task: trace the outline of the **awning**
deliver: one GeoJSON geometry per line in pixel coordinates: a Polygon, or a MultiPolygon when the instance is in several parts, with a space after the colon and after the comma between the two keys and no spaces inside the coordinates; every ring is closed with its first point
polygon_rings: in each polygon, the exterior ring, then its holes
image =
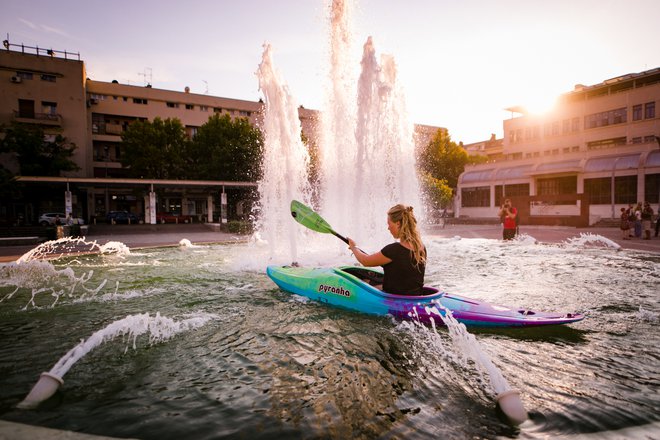
{"type": "Polygon", "coordinates": [[[580,164],[580,160],[573,160],[571,161],[566,161],[543,163],[539,165],[535,169],[528,173],[528,175],[558,174],[559,173],[577,173],[582,171],[580,164]]]}
{"type": "Polygon", "coordinates": [[[639,164],[640,154],[633,155],[614,157],[616,156],[589,159],[586,163],[585,168],[585,172],[595,172],[619,170],[632,169],[639,169],[639,164]]]}
{"type": "Polygon", "coordinates": [[[485,170],[478,170],[466,172],[462,176],[461,183],[489,181],[494,170],[492,169],[485,170]]]}
{"type": "Polygon", "coordinates": [[[650,153],[647,157],[645,165],[647,167],[656,167],[660,166],[660,152],[659,150],[655,150],[650,153]]]}
{"type": "Polygon", "coordinates": [[[495,176],[495,180],[499,181],[500,180],[510,179],[525,178],[533,168],[533,165],[523,165],[525,166],[520,166],[508,168],[503,168],[496,171],[495,176]]]}

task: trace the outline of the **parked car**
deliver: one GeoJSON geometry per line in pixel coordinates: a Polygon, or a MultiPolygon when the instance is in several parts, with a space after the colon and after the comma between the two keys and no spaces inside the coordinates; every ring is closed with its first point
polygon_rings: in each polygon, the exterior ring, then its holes
{"type": "MultiPolygon", "coordinates": [[[[59,224],[63,225],[67,224],[66,213],[56,212],[54,213],[44,213],[39,217],[38,221],[41,226],[51,226],[56,225],[59,219],[59,224]]],[[[74,217],[72,219],[73,224],[83,225],[84,221],[82,218],[74,217]]]]}
{"type": "Polygon", "coordinates": [[[106,218],[106,223],[125,224],[135,224],[139,223],[139,218],[136,214],[126,211],[111,211],[107,213],[106,218]]]}
{"type": "Polygon", "coordinates": [[[156,213],[156,223],[192,223],[193,219],[192,215],[187,215],[175,213],[167,212],[156,213]]]}

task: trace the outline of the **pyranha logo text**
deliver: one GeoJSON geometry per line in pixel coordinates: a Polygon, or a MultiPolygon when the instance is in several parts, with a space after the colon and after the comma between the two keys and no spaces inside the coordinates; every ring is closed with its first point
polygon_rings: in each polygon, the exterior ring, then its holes
{"type": "Polygon", "coordinates": [[[341,287],[327,286],[329,285],[320,284],[318,290],[318,292],[327,293],[331,293],[339,295],[346,297],[350,297],[351,296],[351,292],[341,287]]]}

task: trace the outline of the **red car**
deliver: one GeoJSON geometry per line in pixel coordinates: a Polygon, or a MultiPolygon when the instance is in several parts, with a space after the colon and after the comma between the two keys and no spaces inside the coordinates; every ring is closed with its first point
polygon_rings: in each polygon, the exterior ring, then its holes
{"type": "Polygon", "coordinates": [[[156,213],[156,223],[192,223],[194,218],[190,215],[185,215],[176,213],[166,212],[156,213]]]}

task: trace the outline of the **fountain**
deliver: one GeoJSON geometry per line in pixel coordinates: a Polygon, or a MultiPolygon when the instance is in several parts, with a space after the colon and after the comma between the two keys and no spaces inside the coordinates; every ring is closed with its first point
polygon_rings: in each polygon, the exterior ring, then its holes
{"type": "MultiPolygon", "coordinates": [[[[658,383],[654,379],[659,351],[657,287],[660,262],[655,255],[616,249],[596,237],[582,237],[558,246],[537,244],[533,237],[508,243],[492,240],[428,238],[427,284],[501,303],[584,311],[590,317],[579,325],[555,329],[467,333],[445,316],[448,331],[412,330],[405,324],[311,304],[275,289],[262,270],[273,257],[335,266],[351,260],[344,246],[334,252],[325,244],[310,252],[319,234],[308,234],[288,216],[290,198],[310,201],[305,173],[306,151],[301,143],[295,101],[274,67],[272,48],[265,46],[259,76],[267,107],[267,160],[282,169],[268,168],[259,189],[262,195],[260,233],[269,246],[247,244],[194,246],[183,237],[177,247],[131,250],[117,242],[104,246],[77,241],[74,256],[54,249],[65,241],[34,249],[15,263],[0,264],[0,355],[2,370],[1,419],[95,434],[140,438],[330,438],[402,438],[561,437],[585,433],[616,433],[624,426],[629,437],[651,436],[658,431],[658,383]],[[517,391],[510,388],[504,376],[534,405],[529,420],[516,429],[496,418],[491,404],[496,400],[514,426],[528,418],[517,391]],[[15,406],[34,407],[60,388],[67,372],[66,396],[57,406],[35,411],[18,411],[15,406]],[[149,339],[147,346],[135,345],[138,333],[149,339]],[[45,371],[26,397],[38,372],[45,371]]],[[[377,57],[373,38],[364,42],[360,74],[353,75],[349,53],[351,3],[334,1],[332,11],[332,40],[330,86],[322,136],[323,196],[316,207],[337,228],[371,250],[387,241],[384,210],[396,201],[417,205],[410,131],[392,57],[377,57]]]]}

